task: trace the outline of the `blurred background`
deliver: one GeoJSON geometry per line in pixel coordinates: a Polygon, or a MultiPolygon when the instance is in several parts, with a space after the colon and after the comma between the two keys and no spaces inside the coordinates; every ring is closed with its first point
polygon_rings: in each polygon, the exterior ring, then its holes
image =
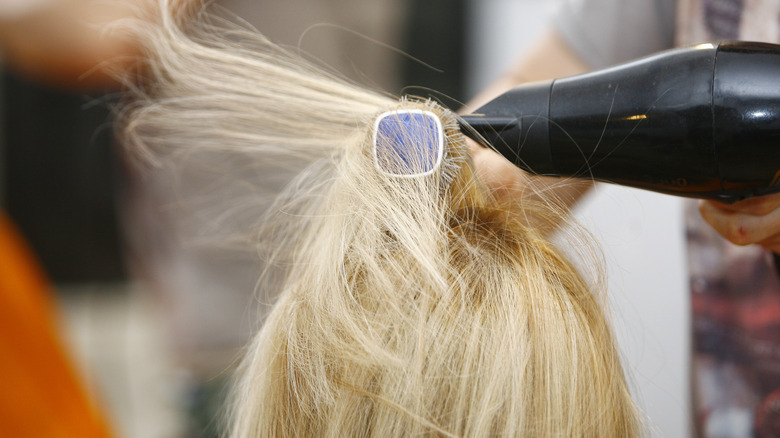
{"type": "MultiPolygon", "coordinates": [[[[255,307],[251,297],[258,271],[253,254],[194,249],[184,243],[201,223],[184,218],[171,207],[176,194],[159,190],[167,176],[139,170],[123,153],[114,136],[110,106],[117,101],[118,86],[100,73],[81,76],[89,67],[64,65],[81,59],[69,52],[93,51],[104,57],[134,55],[131,40],[106,49],[112,38],[64,38],[54,31],[69,33],[67,25],[87,26],[92,0],[39,0],[27,2],[6,0],[0,3],[0,38],[5,65],[0,90],[0,204],[30,244],[55,288],[65,344],[118,437],[216,437],[220,430],[221,405],[232,368],[265,309],[255,307]],[[26,54],[35,51],[34,63],[26,54]]],[[[529,47],[546,27],[559,5],[555,0],[245,0],[217,1],[278,43],[299,47],[361,84],[396,94],[433,95],[455,109],[492,81],[529,47]]],[[[655,436],[683,437],[689,435],[689,307],[683,243],[682,210],[679,199],[602,184],[577,207],[576,216],[600,241],[605,254],[615,328],[636,398],[655,436]]],[[[94,19],[101,24],[128,11],[108,5],[107,12],[94,19]]]]}

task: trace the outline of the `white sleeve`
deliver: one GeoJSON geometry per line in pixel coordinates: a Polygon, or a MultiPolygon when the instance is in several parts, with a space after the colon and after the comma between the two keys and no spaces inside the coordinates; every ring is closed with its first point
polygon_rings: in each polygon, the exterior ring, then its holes
{"type": "Polygon", "coordinates": [[[561,7],[554,21],[555,28],[574,51],[578,54],[594,69],[605,67],[640,57],[651,53],[673,47],[677,0],[561,0],[561,7]]]}

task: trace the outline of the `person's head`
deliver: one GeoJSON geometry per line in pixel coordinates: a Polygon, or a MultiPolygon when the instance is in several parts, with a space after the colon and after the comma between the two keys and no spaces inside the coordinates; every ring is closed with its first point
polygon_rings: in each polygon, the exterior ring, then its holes
{"type": "Polygon", "coordinates": [[[241,157],[259,167],[290,166],[299,174],[271,207],[259,229],[262,244],[270,265],[282,267],[283,279],[277,289],[263,293],[277,296],[274,307],[250,347],[239,372],[232,404],[232,436],[633,436],[639,434],[639,422],[600,303],[600,296],[534,224],[560,220],[562,213],[540,201],[498,202],[476,177],[454,114],[432,102],[410,99],[394,100],[336,79],[250,30],[216,28],[205,22],[188,24],[186,32],[163,10],[165,19],[143,27],[150,51],[151,84],[126,114],[127,139],[162,160],[173,160],[171,151],[208,151],[241,157]],[[376,168],[373,138],[374,121],[380,113],[400,108],[429,110],[439,117],[444,127],[444,161],[435,173],[408,178],[389,175],[376,168]]]}

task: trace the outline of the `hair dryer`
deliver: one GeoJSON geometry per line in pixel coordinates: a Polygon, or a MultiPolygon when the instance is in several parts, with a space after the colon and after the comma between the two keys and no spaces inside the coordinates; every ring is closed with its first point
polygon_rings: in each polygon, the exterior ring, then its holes
{"type": "Polygon", "coordinates": [[[482,143],[486,141],[505,157],[521,168],[534,174],[587,178],[677,195],[731,202],[780,190],[780,46],[762,43],[724,42],[668,51],[600,71],[566,78],[520,86],[505,93],[462,119],[463,133],[482,143]]]}

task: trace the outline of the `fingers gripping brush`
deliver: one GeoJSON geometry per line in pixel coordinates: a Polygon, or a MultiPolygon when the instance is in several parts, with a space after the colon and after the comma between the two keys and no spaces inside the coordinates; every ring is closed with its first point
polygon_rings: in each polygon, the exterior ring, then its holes
{"type": "Polygon", "coordinates": [[[760,43],[724,42],[668,51],[615,67],[579,76],[520,86],[500,96],[461,120],[463,133],[481,143],[490,145],[517,166],[534,174],[594,179],[676,195],[732,202],[749,197],[780,191],[780,46],[760,43]]]}

